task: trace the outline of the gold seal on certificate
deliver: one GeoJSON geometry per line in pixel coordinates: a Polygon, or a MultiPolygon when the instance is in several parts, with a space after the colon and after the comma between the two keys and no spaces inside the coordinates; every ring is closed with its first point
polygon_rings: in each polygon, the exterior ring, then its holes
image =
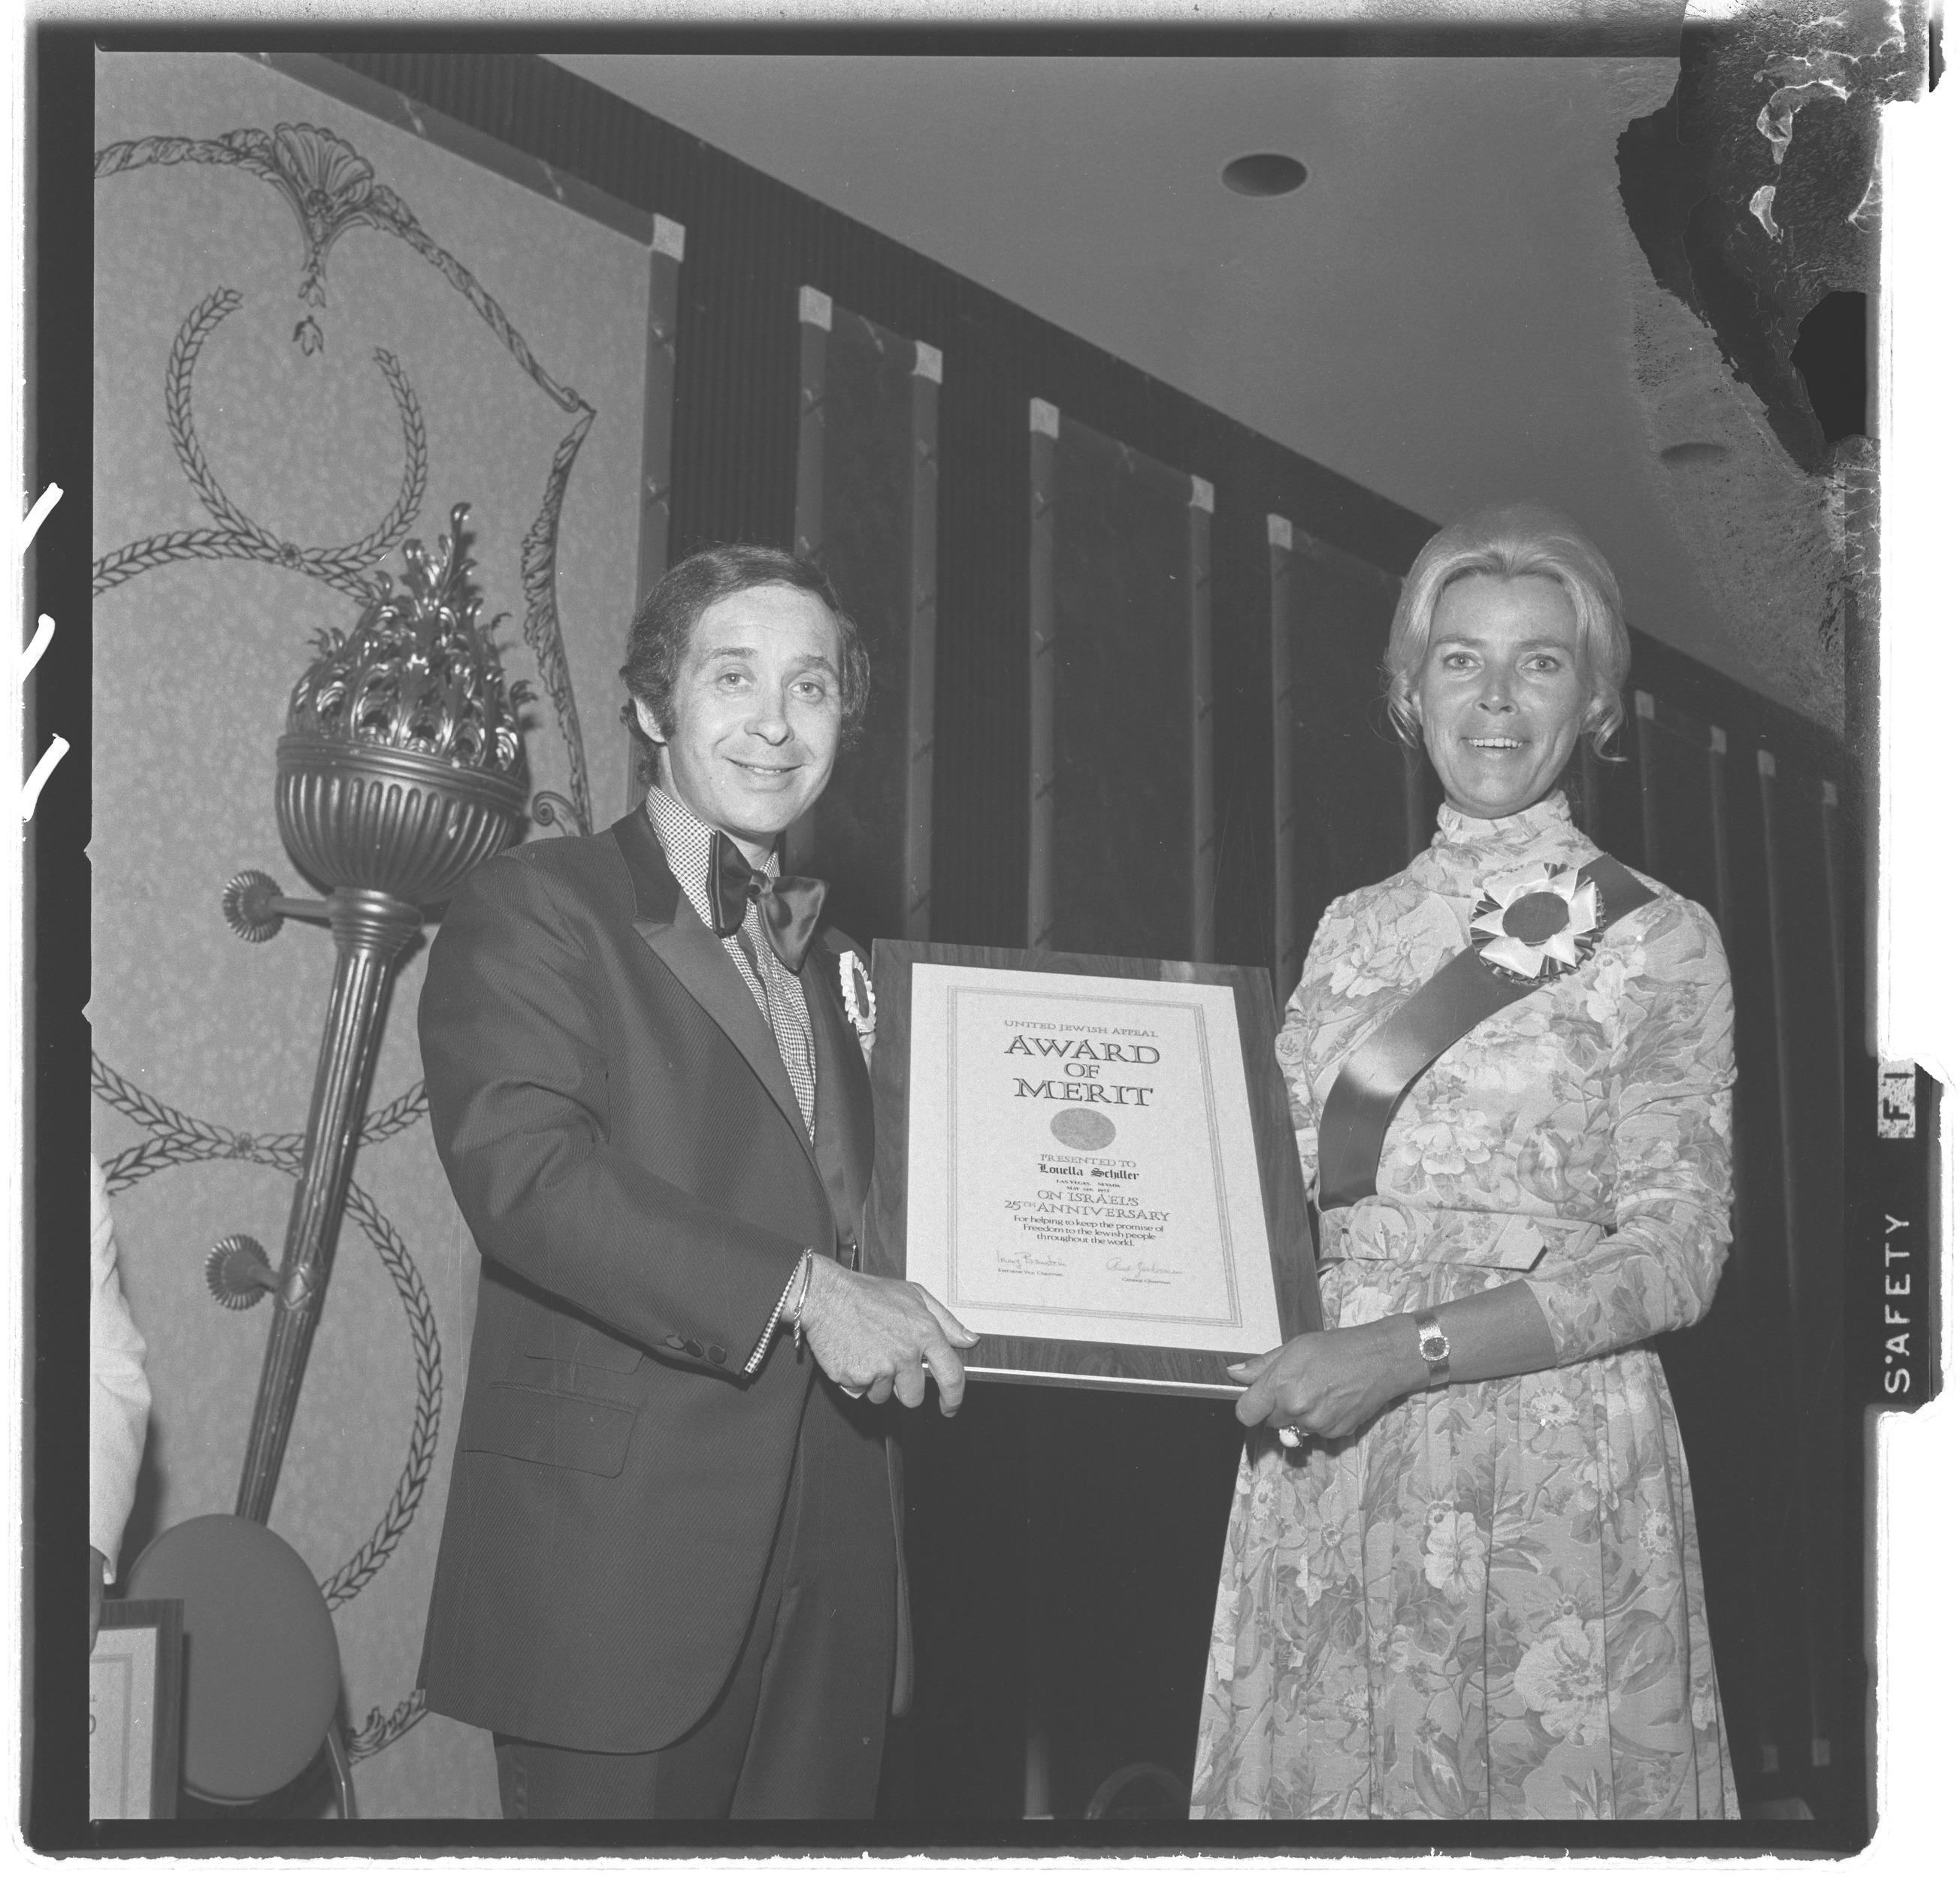
{"type": "Polygon", "coordinates": [[[973,1372],[1183,1389],[1230,1389],[1224,1361],[1271,1348],[1316,1316],[1298,1168],[1271,1051],[1272,1009],[1262,975],[1248,970],[880,943],[875,954],[880,999],[905,1015],[882,1039],[872,1063],[880,1130],[873,1233],[886,1252],[902,1244],[904,1269],[986,1340],[969,1361],[973,1372]]]}

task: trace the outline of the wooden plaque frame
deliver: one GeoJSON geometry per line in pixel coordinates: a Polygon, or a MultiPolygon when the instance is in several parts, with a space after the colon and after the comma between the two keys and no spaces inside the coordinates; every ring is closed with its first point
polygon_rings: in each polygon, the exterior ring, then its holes
{"type": "MultiPolygon", "coordinates": [[[[895,1275],[904,1273],[908,1177],[908,1152],[913,967],[922,963],[1230,986],[1233,994],[1278,1317],[1284,1337],[1320,1328],[1322,1322],[1311,1227],[1286,1091],[1272,1049],[1278,1028],[1268,972],[1264,968],[877,939],[872,950],[879,1037],[870,1062],[877,1132],[874,1171],[866,1221],[867,1268],[895,1275]]],[[[971,1377],[1216,1397],[1240,1393],[1225,1371],[1233,1354],[1169,1347],[985,1335],[966,1357],[971,1377]]]]}
{"type": "Polygon", "coordinates": [[[92,1701],[89,1750],[92,1762],[104,1753],[130,1757],[130,1765],[121,1769],[119,1785],[130,1798],[127,1811],[110,1817],[162,1819],[176,1817],[181,1776],[183,1654],[181,1600],[113,1600],[103,1602],[92,1663],[127,1654],[116,1649],[116,1635],[132,1632],[149,1632],[151,1679],[142,1705],[131,1691],[130,1711],[142,1712],[136,1728],[119,1731],[117,1740],[97,1740],[92,1701]],[[138,1764],[144,1748],[148,1758],[138,1764]]]}

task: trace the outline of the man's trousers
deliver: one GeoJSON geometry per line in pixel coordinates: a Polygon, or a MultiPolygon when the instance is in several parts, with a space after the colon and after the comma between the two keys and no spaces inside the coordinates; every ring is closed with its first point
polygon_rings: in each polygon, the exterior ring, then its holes
{"type": "Polygon", "coordinates": [[[737,1661],[708,1712],[676,1742],[640,1753],[607,1753],[571,1750],[501,1735],[495,1737],[499,1792],[505,1819],[864,1818],[873,1814],[892,1677],[898,1565],[880,1413],[848,1400],[819,1375],[806,1405],[789,1486],[756,1610],[737,1661]]]}

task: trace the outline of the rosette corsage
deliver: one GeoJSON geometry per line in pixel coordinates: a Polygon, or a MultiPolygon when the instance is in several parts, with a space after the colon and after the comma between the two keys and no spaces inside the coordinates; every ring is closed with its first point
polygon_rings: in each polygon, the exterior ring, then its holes
{"type": "Polygon", "coordinates": [[[1472,943],[1485,962],[1507,976],[1533,982],[1557,978],[1574,970],[1596,947],[1602,928],[1599,891],[1575,869],[1538,868],[1488,880],[1471,918],[1472,943]]]}
{"type": "Polygon", "coordinates": [[[848,948],[838,954],[840,983],[845,1011],[859,1039],[861,1049],[868,1063],[876,1033],[876,999],[869,971],[859,953],[848,948]]]}

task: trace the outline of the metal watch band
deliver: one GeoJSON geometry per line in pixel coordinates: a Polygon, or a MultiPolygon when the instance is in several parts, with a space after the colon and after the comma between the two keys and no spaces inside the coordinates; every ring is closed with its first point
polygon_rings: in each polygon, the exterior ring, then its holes
{"type": "Polygon", "coordinates": [[[1449,1383],[1450,1377],[1450,1348],[1447,1337],[1434,1314],[1427,1311],[1418,1314],[1415,1319],[1419,1351],[1427,1367],[1430,1387],[1439,1387],[1449,1383]]]}

